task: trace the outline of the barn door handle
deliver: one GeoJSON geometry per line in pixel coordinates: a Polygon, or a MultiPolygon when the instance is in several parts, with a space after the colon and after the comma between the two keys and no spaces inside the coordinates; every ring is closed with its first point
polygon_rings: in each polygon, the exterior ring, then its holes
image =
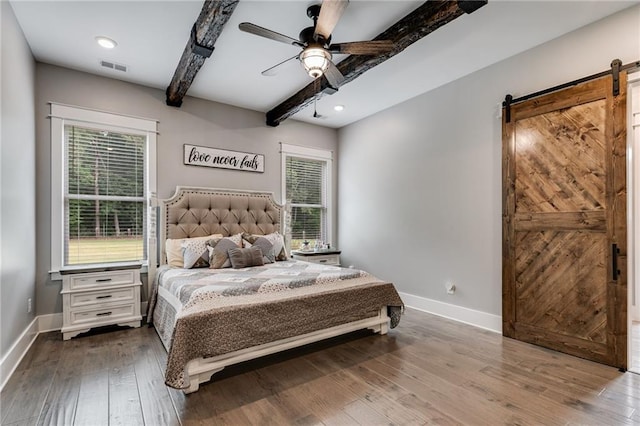
{"type": "Polygon", "coordinates": [[[618,255],[620,251],[616,244],[612,244],[612,277],[613,281],[617,281],[620,271],[618,268],[618,255]]]}

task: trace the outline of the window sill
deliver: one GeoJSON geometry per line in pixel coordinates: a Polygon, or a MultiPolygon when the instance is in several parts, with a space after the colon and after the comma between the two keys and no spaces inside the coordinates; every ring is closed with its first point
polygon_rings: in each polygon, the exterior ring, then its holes
{"type": "Polygon", "coordinates": [[[84,265],[62,268],[59,270],[53,271],[49,271],[50,281],[61,281],[63,276],[64,275],[76,272],[94,272],[124,269],[129,269],[140,268],[140,272],[143,274],[148,274],[148,266],[146,263],[134,262],[121,262],[117,263],[100,264],[90,265],[84,265]]]}

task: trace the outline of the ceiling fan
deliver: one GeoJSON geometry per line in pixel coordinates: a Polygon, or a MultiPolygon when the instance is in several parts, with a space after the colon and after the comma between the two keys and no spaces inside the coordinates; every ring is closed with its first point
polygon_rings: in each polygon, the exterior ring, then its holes
{"type": "Polygon", "coordinates": [[[303,29],[299,35],[299,40],[259,26],[251,23],[246,22],[239,24],[239,29],[245,32],[284,43],[294,45],[303,49],[300,53],[262,72],[263,75],[275,75],[278,67],[293,59],[299,59],[305,69],[311,77],[315,79],[324,75],[332,87],[337,89],[345,78],[332,61],[332,54],[377,55],[389,52],[394,48],[394,42],[387,40],[362,41],[331,44],[331,34],[348,5],[349,0],[324,0],[322,4],[312,5],[307,8],[307,16],[313,20],[314,25],[303,29]]]}

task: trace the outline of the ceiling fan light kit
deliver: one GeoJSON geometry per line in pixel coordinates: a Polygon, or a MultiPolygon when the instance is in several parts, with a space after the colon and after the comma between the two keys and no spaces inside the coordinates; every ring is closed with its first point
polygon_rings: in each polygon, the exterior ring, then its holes
{"type": "Polygon", "coordinates": [[[315,78],[322,76],[329,66],[329,62],[331,61],[332,57],[331,53],[319,46],[308,46],[300,55],[300,61],[310,77],[315,78]]]}

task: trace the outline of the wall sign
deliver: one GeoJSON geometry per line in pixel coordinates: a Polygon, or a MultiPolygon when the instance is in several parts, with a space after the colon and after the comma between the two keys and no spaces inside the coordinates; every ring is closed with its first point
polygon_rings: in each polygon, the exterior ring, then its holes
{"type": "Polygon", "coordinates": [[[264,172],[264,155],[260,154],[240,152],[192,145],[184,144],[184,164],[189,165],[228,169],[255,172],[264,172]]]}

